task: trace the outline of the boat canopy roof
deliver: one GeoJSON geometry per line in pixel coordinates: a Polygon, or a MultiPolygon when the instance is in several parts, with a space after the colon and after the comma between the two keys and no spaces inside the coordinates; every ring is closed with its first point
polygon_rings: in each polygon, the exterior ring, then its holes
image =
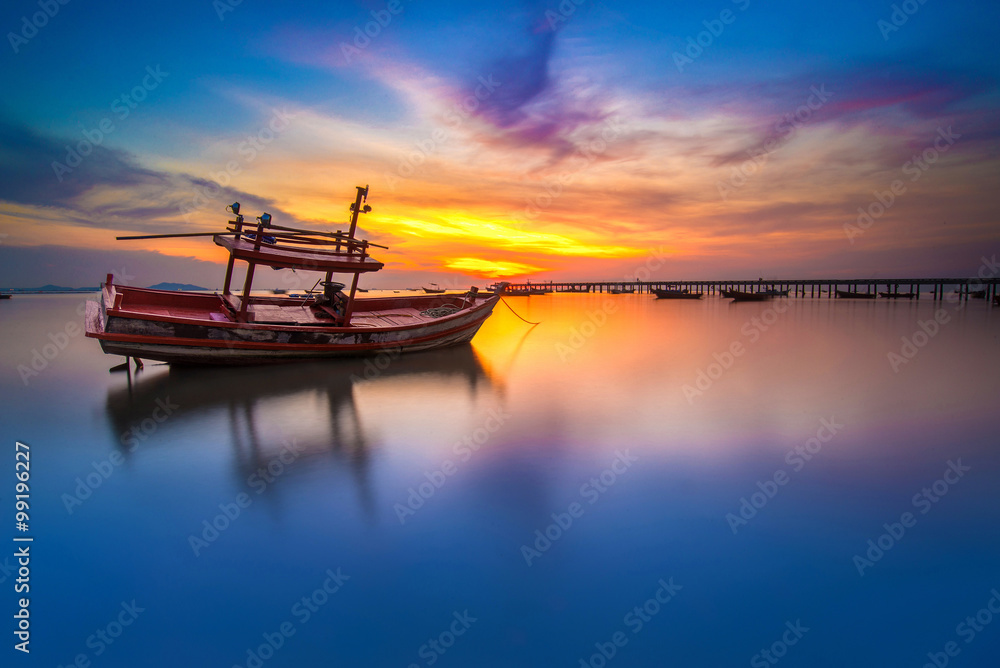
{"type": "Polygon", "coordinates": [[[213,237],[215,243],[229,251],[233,258],[253,263],[275,267],[327,272],[331,271],[341,273],[361,273],[381,270],[384,265],[367,254],[368,242],[351,239],[325,239],[318,243],[307,242],[303,234],[292,243],[309,243],[308,245],[296,247],[279,243],[284,239],[270,239],[271,243],[245,239],[245,233],[240,238],[230,234],[218,234],[213,237]]]}

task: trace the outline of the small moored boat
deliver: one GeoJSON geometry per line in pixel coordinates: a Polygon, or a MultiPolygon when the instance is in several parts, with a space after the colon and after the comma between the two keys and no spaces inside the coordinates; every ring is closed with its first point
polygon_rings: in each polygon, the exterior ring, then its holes
{"type": "Polygon", "coordinates": [[[916,297],[916,293],[912,292],[891,292],[881,291],[877,294],[883,298],[892,299],[912,299],[916,297]]]}
{"type": "Polygon", "coordinates": [[[225,232],[124,237],[118,239],[157,238],[168,236],[209,236],[230,254],[222,293],[173,292],[116,285],[109,273],[99,301],[86,304],[86,336],[97,339],[105,353],[184,364],[252,364],[309,360],[336,357],[373,355],[383,351],[408,352],[453,346],[470,341],[497,305],[501,296],[479,294],[475,287],[463,294],[408,295],[356,298],[360,274],[382,270],[383,264],[370,256],[371,247],[385,248],[355,237],[359,213],[368,213],[368,187],[357,187],[357,196],[351,207],[350,232],[323,232],[272,225],[269,213],[258,217],[258,224],[247,231],[237,202],[226,208],[236,215],[225,232]],[[320,272],[323,292],[311,291],[300,297],[250,295],[256,266],[320,272]],[[241,295],[230,290],[236,260],[249,265],[241,295]],[[349,291],[346,284],[332,281],[335,273],[351,277],[349,291]]]}
{"type": "Polygon", "coordinates": [[[652,291],[657,299],[683,299],[694,300],[701,299],[703,293],[699,292],[691,292],[687,289],[653,289],[652,291]]]}
{"type": "Polygon", "coordinates": [[[758,292],[747,292],[732,290],[729,295],[732,298],[734,302],[755,302],[766,301],[771,299],[775,296],[766,291],[758,292]]]}
{"type": "Polygon", "coordinates": [[[865,293],[841,290],[837,289],[835,292],[837,298],[854,299],[874,299],[878,296],[874,293],[867,292],[865,293]]]}

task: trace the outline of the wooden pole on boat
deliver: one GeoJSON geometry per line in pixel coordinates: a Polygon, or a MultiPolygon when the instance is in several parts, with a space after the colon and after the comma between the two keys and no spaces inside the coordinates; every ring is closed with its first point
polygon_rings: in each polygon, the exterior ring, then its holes
{"type": "MultiPolygon", "coordinates": [[[[239,313],[239,318],[241,322],[246,322],[250,296],[256,263],[248,260],[248,266],[239,313]]],[[[254,241],[254,251],[259,251],[262,243],[264,227],[264,221],[258,217],[258,223],[254,241]]]]}
{"type": "Polygon", "coordinates": [[[352,315],[355,297],[360,274],[355,271],[353,278],[350,292],[343,320],[343,326],[345,327],[349,326],[352,315]]]}
{"type": "Polygon", "coordinates": [[[190,237],[213,236],[228,233],[229,230],[222,232],[181,233],[158,234],[150,235],[128,236],[120,236],[116,237],[116,240],[139,240],[150,239],[173,238],[190,237]]]}
{"type": "Polygon", "coordinates": [[[354,238],[359,215],[361,211],[362,201],[366,199],[368,194],[369,186],[366,185],[364,188],[357,186],[357,194],[356,199],[352,207],[351,225],[349,230],[348,237],[352,239],[354,238]]]}
{"type": "MultiPolygon", "coordinates": [[[[232,250],[229,255],[223,290],[223,295],[229,295],[233,270],[234,268],[235,256],[232,250]]],[[[235,240],[239,240],[242,233],[243,221],[243,216],[238,214],[235,221],[231,221],[235,226],[235,240]]]]}

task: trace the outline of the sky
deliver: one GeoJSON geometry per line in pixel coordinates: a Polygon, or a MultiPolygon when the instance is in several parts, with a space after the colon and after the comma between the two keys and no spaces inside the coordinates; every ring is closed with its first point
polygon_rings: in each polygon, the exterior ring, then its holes
{"type": "MultiPolygon", "coordinates": [[[[970,276],[1000,249],[996,188],[1000,173],[999,4],[965,1],[796,3],[731,0],[703,3],[608,3],[579,0],[474,3],[407,1],[262,3],[257,0],[122,3],[76,0],[9,0],[0,11],[3,45],[0,108],[0,287],[97,285],[109,271],[138,286],[165,281],[221,286],[226,254],[207,238],[115,242],[116,235],[215,231],[230,220],[224,206],[238,200],[248,221],[266,210],[276,223],[320,230],[345,229],[356,186],[370,185],[369,212],[360,222],[364,237],[390,248],[376,256],[386,269],[362,280],[371,287],[464,286],[498,278],[539,281],[625,280],[646,269],[653,280],[970,276]]],[[[276,271],[257,280],[262,287],[313,281],[276,271]]]]}

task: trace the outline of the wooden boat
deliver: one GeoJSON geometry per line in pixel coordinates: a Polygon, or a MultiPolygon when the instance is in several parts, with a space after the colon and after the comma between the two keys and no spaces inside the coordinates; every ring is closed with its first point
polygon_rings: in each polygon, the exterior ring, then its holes
{"type": "Polygon", "coordinates": [[[635,288],[624,288],[622,289],[610,289],[608,294],[635,294],[635,288]]]}
{"type": "Polygon", "coordinates": [[[771,299],[775,296],[766,292],[746,292],[733,290],[735,291],[730,291],[730,297],[736,302],[755,302],[766,301],[771,299]]]}
{"type": "Polygon", "coordinates": [[[879,291],[879,296],[890,299],[912,299],[916,297],[916,293],[912,292],[908,292],[904,293],[900,292],[891,292],[879,291]]]}
{"type": "Polygon", "coordinates": [[[1,295],[0,293],[0,299],[11,299],[11,294],[2,293],[1,295]]]}
{"type": "MultiPolygon", "coordinates": [[[[967,293],[969,298],[976,299],[986,299],[986,290],[977,290],[975,291],[971,291],[967,293]]],[[[963,294],[962,290],[957,289],[952,292],[957,295],[962,296],[963,294]]]]}
{"type": "Polygon", "coordinates": [[[657,299],[701,299],[703,293],[699,292],[691,292],[687,289],[653,289],[652,291],[655,295],[657,299]]]}
{"type": "Polygon", "coordinates": [[[875,299],[877,295],[873,293],[864,293],[840,290],[838,288],[835,292],[837,298],[860,299],[875,299]]]}
{"type": "Polygon", "coordinates": [[[429,284],[434,287],[426,287],[426,286],[422,288],[425,293],[430,294],[442,294],[446,291],[444,288],[440,288],[436,283],[429,284]]]}
{"type": "Polygon", "coordinates": [[[406,352],[447,347],[470,341],[501,299],[499,295],[480,295],[475,288],[462,295],[413,295],[355,298],[360,274],[380,270],[384,265],[370,256],[370,247],[385,248],[354,237],[359,214],[372,211],[366,204],[369,187],[358,187],[348,232],[319,232],[272,225],[269,214],[262,215],[248,240],[238,202],[226,208],[236,215],[225,233],[123,237],[119,239],[160,238],[167,236],[208,236],[230,253],[222,294],[174,292],[117,286],[109,273],[99,302],[87,302],[86,335],[99,340],[104,353],[186,364],[254,364],[377,354],[384,351],[406,352]],[[324,276],[322,293],[310,293],[304,298],[250,295],[256,265],[320,272],[324,276]],[[229,291],[236,260],[249,264],[241,296],[229,291]],[[334,272],[351,275],[350,293],[344,294],[345,284],[332,281],[334,272]]]}

